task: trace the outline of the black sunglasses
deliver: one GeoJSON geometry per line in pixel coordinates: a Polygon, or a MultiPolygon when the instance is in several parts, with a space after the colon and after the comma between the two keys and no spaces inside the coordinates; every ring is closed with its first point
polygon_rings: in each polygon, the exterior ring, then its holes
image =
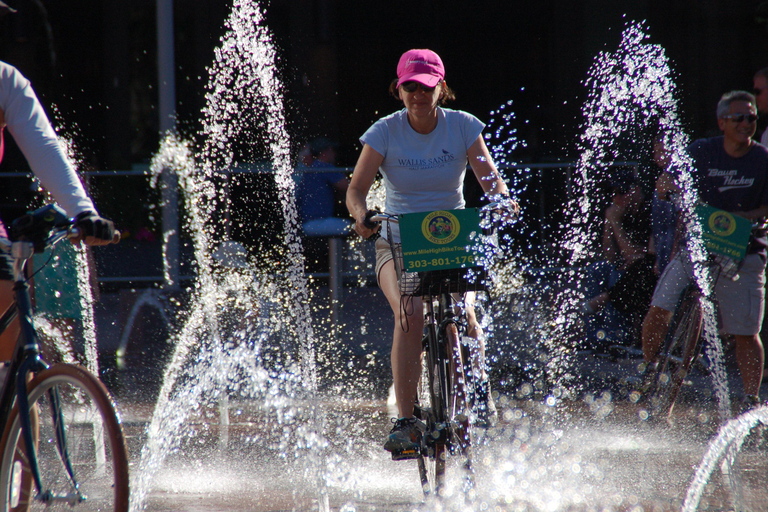
{"type": "Polygon", "coordinates": [[[424,92],[428,94],[434,91],[435,87],[428,87],[418,82],[414,81],[406,81],[401,84],[401,88],[408,93],[412,93],[416,91],[420,87],[424,92]]]}
{"type": "Polygon", "coordinates": [[[755,123],[759,116],[752,114],[731,114],[723,116],[724,119],[729,119],[733,121],[738,124],[746,120],[749,123],[755,123]]]}

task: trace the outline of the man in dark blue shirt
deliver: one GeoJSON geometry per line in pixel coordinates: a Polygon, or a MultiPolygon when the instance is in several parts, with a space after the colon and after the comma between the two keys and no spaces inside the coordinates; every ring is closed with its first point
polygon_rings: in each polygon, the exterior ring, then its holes
{"type": "MultiPolygon", "coordinates": [[[[768,149],[752,139],[756,129],[757,114],[755,96],[743,91],[733,91],[723,95],[717,107],[718,126],[724,135],[694,142],[689,148],[695,167],[694,175],[701,200],[714,207],[754,221],[768,218],[768,149]]],[[[766,245],[766,231],[754,231],[746,257],[736,276],[730,278],[721,275],[716,284],[715,295],[718,302],[723,332],[734,337],[737,363],[743,380],[746,405],[758,404],[758,393],[762,379],[764,354],[759,333],[763,318],[765,287],[766,245]]],[[[670,323],[677,299],[691,275],[689,256],[682,249],[672,260],[660,278],[650,308],[643,325],[643,350],[645,360],[651,364],[655,363],[670,323]]]]}

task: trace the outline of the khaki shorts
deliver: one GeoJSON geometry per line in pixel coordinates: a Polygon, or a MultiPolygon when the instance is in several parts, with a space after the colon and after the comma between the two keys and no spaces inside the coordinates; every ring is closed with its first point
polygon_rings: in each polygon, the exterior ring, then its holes
{"type": "MultiPolygon", "coordinates": [[[[765,289],[765,262],[759,255],[751,254],[746,257],[735,281],[726,277],[719,277],[715,289],[715,294],[722,323],[722,329],[726,334],[750,336],[760,332],[763,320],[765,289]]],[[[654,293],[651,305],[670,311],[674,311],[681,293],[690,281],[692,275],[690,262],[686,260],[678,253],[669,263],[660,277],[654,293]]]]}
{"type": "MultiPolygon", "coordinates": [[[[383,237],[379,237],[375,242],[376,262],[375,268],[377,283],[379,279],[379,273],[384,264],[393,260],[393,256],[391,246],[383,237]]],[[[402,256],[401,261],[402,263],[402,256]]]]}

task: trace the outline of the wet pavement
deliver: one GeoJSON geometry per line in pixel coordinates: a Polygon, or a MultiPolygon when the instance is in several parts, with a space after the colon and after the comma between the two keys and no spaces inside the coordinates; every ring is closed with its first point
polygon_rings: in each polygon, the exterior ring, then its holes
{"type": "MultiPolygon", "coordinates": [[[[330,510],[468,510],[529,510],[578,511],[597,510],[666,511],[679,510],[692,478],[716,429],[715,423],[701,423],[701,410],[681,406],[675,427],[639,421],[636,404],[614,403],[609,413],[582,403],[553,408],[531,401],[511,401],[502,396],[499,402],[502,418],[496,427],[477,436],[474,456],[476,488],[471,501],[460,492],[462,470],[449,464],[449,490],[442,502],[424,501],[414,460],[393,462],[379,446],[388,428],[386,404],[369,402],[327,403],[327,415],[345,414],[356,426],[331,442],[344,448],[331,449],[321,465],[328,481],[327,494],[330,510]]],[[[319,486],[305,475],[304,465],[282,458],[253,442],[264,430],[277,427],[252,421],[232,422],[224,435],[222,427],[209,423],[203,428],[204,432],[167,461],[163,470],[157,475],[146,508],[152,511],[255,511],[318,510],[320,497],[319,486]]],[[[738,487],[732,490],[728,475],[717,469],[706,488],[700,510],[732,511],[734,492],[753,506],[747,510],[764,510],[760,504],[768,503],[766,441],[754,434],[734,466],[742,477],[738,487]]],[[[126,430],[134,461],[143,436],[141,413],[127,405],[122,409],[127,421],[126,430]]],[[[247,408],[247,404],[238,404],[235,409],[247,408]]]]}
{"type": "MultiPolygon", "coordinates": [[[[520,361],[498,359],[494,374],[500,423],[488,432],[475,431],[475,489],[469,496],[461,492],[462,471],[452,467],[445,497],[424,501],[414,461],[393,462],[380,446],[389,429],[391,413],[386,402],[389,383],[388,351],[391,321],[383,299],[376,288],[347,289],[342,308],[345,325],[339,330],[347,348],[345,362],[357,368],[364,393],[349,383],[348,392],[339,392],[340,377],[332,374],[312,404],[295,404],[296,409],[312,409],[329,446],[312,455],[286,450],[278,442],[283,425],[276,422],[274,412],[260,402],[234,401],[228,404],[228,425],[221,425],[221,410],[211,410],[189,421],[190,434],[154,478],[147,505],[148,511],[280,511],[295,510],[392,511],[429,510],[578,511],[607,510],[641,512],[680,510],[693,477],[720,425],[710,379],[694,374],[682,395],[674,426],[642,419],[643,407],[628,400],[627,376],[635,373],[639,359],[582,353],[569,358],[568,371],[583,390],[575,400],[545,403],[535,379],[520,373],[520,361]]],[[[730,473],[718,466],[706,486],[699,510],[764,510],[768,499],[768,443],[760,431],[749,436],[730,473]]],[[[124,423],[133,469],[137,472],[138,460],[153,407],[151,401],[137,400],[135,374],[130,386],[121,380],[130,372],[114,371],[113,388],[124,423]]],[[[736,394],[739,382],[729,358],[729,381],[736,394]]],[[[321,307],[316,313],[320,327],[325,314],[321,307]]]]}

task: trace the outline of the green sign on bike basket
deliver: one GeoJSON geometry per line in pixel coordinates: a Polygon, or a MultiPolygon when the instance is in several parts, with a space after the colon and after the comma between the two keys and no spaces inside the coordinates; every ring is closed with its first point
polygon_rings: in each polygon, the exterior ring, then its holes
{"type": "Polygon", "coordinates": [[[475,253],[471,249],[478,242],[470,237],[481,234],[479,210],[475,208],[458,210],[425,212],[400,215],[399,222],[405,270],[413,272],[470,267],[475,266],[475,253]]]}
{"type": "Polygon", "coordinates": [[[737,215],[706,205],[696,206],[696,212],[701,222],[703,237],[707,250],[711,253],[726,256],[735,260],[741,260],[745,257],[751,232],[752,225],[750,221],[737,215]]]}

